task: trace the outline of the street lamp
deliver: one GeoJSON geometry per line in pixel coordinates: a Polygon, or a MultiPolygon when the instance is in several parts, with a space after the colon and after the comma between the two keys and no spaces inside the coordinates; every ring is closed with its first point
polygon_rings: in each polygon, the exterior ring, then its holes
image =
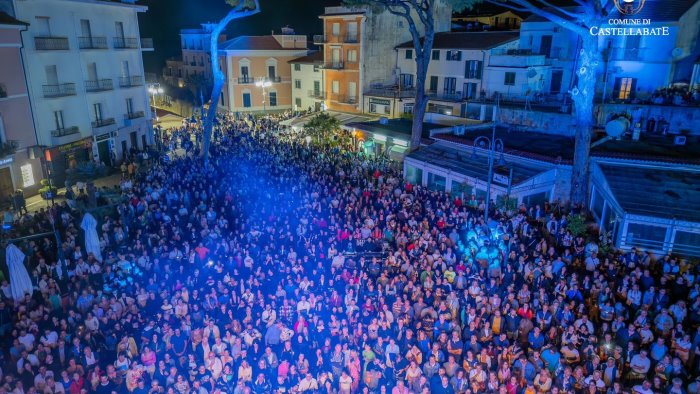
{"type": "Polygon", "coordinates": [[[255,82],[255,86],[261,88],[262,88],[263,100],[263,112],[266,112],[266,104],[265,100],[266,96],[266,91],[265,89],[271,86],[273,86],[272,85],[271,81],[267,80],[259,80],[255,82]]]}
{"type": "Polygon", "coordinates": [[[488,149],[488,165],[487,192],[485,204],[484,219],[486,225],[488,222],[489,207],[491,198],[491,188],[493,179],[493,171],[495,151],[498,150],[500,153],[499,164],[505,163],[504,152],[504,143],[502,139],[496,137],[497,118],[496,116],[500,103],[498,95],[496,106],[494,109],[494,117],[493,121],[492,134],[491,138],[484,136],[477,137],[473,143],[472,159],[476,157],[475,151],[477,147],[488,149]]]}
{"type": "Polygon", "coordinates": [[[155,95],[160,95],[164,93],[164,89],[161,87],[159,83],[151,83],[149,84],[148,85],[148,91],[151,96],[152,99],[153,113],[156,114],[156,119],[157,119],[155,95]]]}

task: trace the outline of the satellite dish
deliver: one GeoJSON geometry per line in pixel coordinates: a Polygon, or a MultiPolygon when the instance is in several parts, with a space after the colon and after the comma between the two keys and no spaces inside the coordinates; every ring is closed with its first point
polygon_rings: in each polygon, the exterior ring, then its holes
{"type": "Polygon", "coordinates": [[[530,78],[535,78],[533,77],[537,76],[537,70],[535,68],[531,67],[530,67],[527,72],[527,77],[530,78]]]}
{"type": "Polygon", "coordinates": [[[630,123],[628,119],[624,117],[619,117],[615,119],[608,122],[605,127],[605,130],[608,136],[614,138],[618,138],[622,136],[628,129],[630,125],[630,123]]]}
{"type": "Polygon", "coordinates": [[[677,47],[673,49],[671,54],[672,54],[673,57],[679,57],[683,55],[683,49],[679,47],[677,47]]]}

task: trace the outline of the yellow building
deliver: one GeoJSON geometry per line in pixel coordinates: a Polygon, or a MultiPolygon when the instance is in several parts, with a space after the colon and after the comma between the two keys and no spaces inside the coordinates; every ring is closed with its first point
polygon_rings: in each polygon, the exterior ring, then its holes
{"type": "Polygon", "coordinates": [[[221,44],[219,58],[226,78],[226,82],[218,105],[226,110],[233,112],[247,112],[269,110],[283,110],[292,108],[292,82],[290,61],[308,54],[306,35],[296,35],[289,29],[284,29],[282,34],[276,34],[265,36],[240,36],[221,44]]]}

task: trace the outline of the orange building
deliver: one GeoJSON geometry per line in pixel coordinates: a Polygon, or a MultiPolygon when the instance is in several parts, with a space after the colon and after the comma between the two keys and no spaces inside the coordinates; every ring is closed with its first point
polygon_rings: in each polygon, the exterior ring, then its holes
{"type": "MultiPolygon", "coordinates": [[[[323,22],[324,35],[314,35],[314,43],[322,46],[324,58],[324,79],[326,95],[326,109],[344,112],[357,113],[367,112],[362,99],[364,93],[377,86],[395,85],[399,77],[395,74],[396,68],[395,46],[410,39],[411,35],[403,17],[386,12],[373,12],[371,8],[358,9],[339,6],[325,8],[324,14],[320,16],[323,22]]],[[[435,18],[435,32],[449,31],[450,26],[451,8],[446,5],[436,7],[435,18]]]]}
{"type": "Polygon", "coordinates": [[[283,29],[283,34],[275,34],[267,36],[241,36],[221,44],[220,51],[220,61],[226,77],[226,83],[219,102],[219,106],[226,110],[233,112],[249,112],[269,110],[282,110],[289,109],[293,107],[291,68],[289,61],[307,54],[307,38],[303,35],[295,35],[291,29],[283,29]]]}

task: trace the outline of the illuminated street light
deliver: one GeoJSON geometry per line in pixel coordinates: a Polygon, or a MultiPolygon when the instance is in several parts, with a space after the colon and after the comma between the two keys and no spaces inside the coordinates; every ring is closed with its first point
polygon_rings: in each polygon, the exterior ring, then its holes
{"type": "Polygon", "coordinates": [[[258,87],[262,88],[263,100],[263,112],[266,112],[266,104],[265,100],[266,96],[266,91],[265,89],[273,85],[272,84],[269,80],[259,80],[255,82],[255,86],[258,87]]]}

